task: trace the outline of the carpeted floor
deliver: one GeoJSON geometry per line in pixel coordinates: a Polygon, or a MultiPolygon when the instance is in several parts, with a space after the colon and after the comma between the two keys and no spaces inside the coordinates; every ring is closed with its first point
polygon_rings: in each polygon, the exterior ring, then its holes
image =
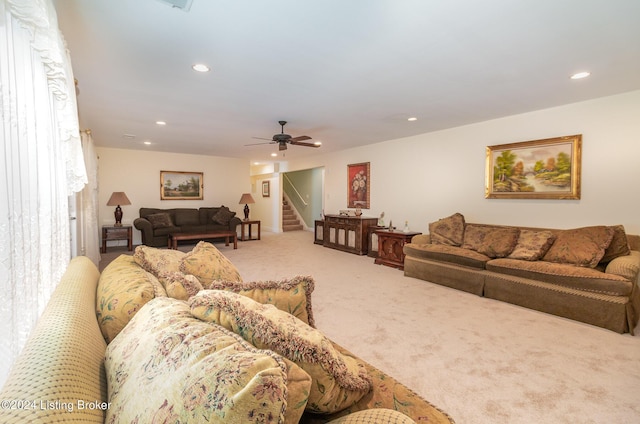
{"type": "MultiPolygon", "coordinates": [[[[316,282],[313,305],[317,327],[335,341],[397,379],[452,416],[458,424],[603,423],[630,424],[640,422],[640,336],[621,335],[610,331],[406,277],[398,270],[374,264],[372,259],[314,245],[312,232],[299,231],[276,234],[263,232],[261,241],[239,242],[237,251],[220,243],[215,244],[239,269],[245,281],[288,278],[297,275],[312,275],[316,282]]],[[[128,252],[109,248],[110,252],[102,256],[101,268],[119,254],[128,252]]],[[[189,250],[194,246],[182,246],[181,250],[189,250]]]]}

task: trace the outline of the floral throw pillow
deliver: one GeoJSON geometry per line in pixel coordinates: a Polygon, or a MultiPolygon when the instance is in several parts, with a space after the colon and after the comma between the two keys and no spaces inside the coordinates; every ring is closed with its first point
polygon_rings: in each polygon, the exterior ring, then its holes
{"type": "Polygon", "coordinates": [[[159,277],[162,272],[178,272],[180,264],[186,253],[178,250],[157,248],[144,245],[140,245],[135,248],[133,258],[137,264],[147,271],[159,277]]]}
{"type": "Polygon", "coordinates": [[[274,306],[261,304],[247,297],[232,292],[216,290],[203,290],[189,300],[192,314],[197,318],[220,325],[240,335],[246,340],[258,348],[271,350],[294,362],[311,376],[312,382],[306,409],[316,413],[332,413],[346,408],[354,404],[369,392],[372,383],[364,364],[356,358],[341,354],[322,333],[274,306]]]}
{"type": "Polygon", "coordinates": [[[435,222],[429,223],[429,231],[432,244],[438,244],[454,246],[462,246],[465,228],[465,220],[463,215],[459,213],[456,213],[448,217],[441,219],[435,222]]]}
{"type": "Polygon", "coordinates": [[[574,265],[595,268],[604,256],[605,250],[610,244],[614,234],[613,228],[604,226],[594,226],[568,230],[564,230],[559,232],[555,241],[543,258],[544,261],[559,263],[565,263],[574,265]]]}
{"type": "Polygon", "coordinates": [[[136,264],[130,255],[121,255],[108,265],[101,274],[96,293],[96,313],[99,326],[106,342],[110,343],[130,321],[143,305],[152,300],[160,291],[155,286],[154,277],[136,264]]]}
{"type": "Polygon", "coordinates": [[[215,280],[209,285],[208,289],[226,290],[241,294],[263,304],[272,304],[279,309],[289,313],[297,318],[315,328],[315,325],[312,308],[311,295],[315,287],[315,283],[312,277],[308,276],[297,276],[293,278],[274,281],[257,281],[249,282],[227,281],[215,280]]]}
{"type": "Polygon", "coordinates": [[[109,407],[104,422],[171,423],[207,422],[226,423],[297,423],[303,413],[312,379],[295,364],[270,351],[257,349],[237,335],[221,327],[204,322],[192,316],[185,302],[169,298],[157,298],[147,304],[107,348],[105,358],[109,407]]]}
{"type": "Polygon", "coordinates": [[[223,255],[213,244],[201,240],[191,252],[187,253],[181,261],[179,268],[181,272],[195,276],[201,283],[204,288],[209,288],[210,284],[215,280],[234,281],[242,281],[240,273],[230,260],[223,255]]]}
{"type": "Polygon", "coordinates": [[[511,259],[517,259],[531,261],[537,261],[545,254],[553,243],[556,237],[551,231],[543,230],[542,231],[528,230],[523,229],[520,232],[516,246],[513,250],[507,257],[511,259]]]}

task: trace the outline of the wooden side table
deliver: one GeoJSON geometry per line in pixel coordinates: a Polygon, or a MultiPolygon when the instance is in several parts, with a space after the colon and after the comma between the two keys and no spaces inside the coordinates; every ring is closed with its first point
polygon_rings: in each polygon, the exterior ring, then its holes
{"type": "Polygon", "coordinates": [[[404,256],[403,247],[405,244],[410,242],[412,237],[423,233],[417,232],[410,232],[383,230],[377,230],[374,232],[378,237],[378,255],[374,262],[377,264],[382,264],[404,270],[404,256]]]}
{"type": "Polygon", "coordinates": [[[101,253],[106,253],[107,249],[107,241],[123,240],[127,240],[128,244],[128,250],[131,251],[133,250],[132,239],[132,226],[128,225],[121,226],[102,226],[102,242],[101,253]]]}
{"type": "Polygon", "coordinates": [[[243,220],[240,225],[241,225],[241,236],[239,240],[243,241],[254,240],[260,240],[261,230],[261,220],[243,220]],[[252,227],[253,223],[257,225],[257,238],[252,238],[252,227]],[[245,227],[248,227],[248,237],[245,236],[245,227]]]}

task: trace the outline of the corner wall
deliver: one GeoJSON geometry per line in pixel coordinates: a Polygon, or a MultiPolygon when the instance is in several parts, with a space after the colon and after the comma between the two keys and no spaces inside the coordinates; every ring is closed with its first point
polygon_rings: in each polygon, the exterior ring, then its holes
{"type": "MultiPolygon", "coordinates": [[[[113,214],[115,207],[105,205],[113,191],[124,191],[132,204],[123,207],[123,224],[130,225],[139,215],[139,208],[144,207],[169,208],[194,208],[225,205],[242,219],[244,205],[237,204],[243,192],[251,192],[251,184],[249,174],[249,164],[247,160],[220,157],[106,148],[96,147],[98,158],[99,216],[98,221],[100,225],[112,225],[115,221],[113,214]],[[160,171],[203,172],[203,200],[160,200],[160,171]]],[[[141,244],[140,230],[133,228],[133,245],[141,244]]],[[[110,246],[116,244],[110,242],[110,246]]]]}
{"type": "Polygon", "coordinates": [[[336,213],[347,206],[347,163],[371,162],[371,209],[363,212],[370,217],[385,212],[385,224],[392,220],[395,226],[402,227],[407,219],[412,231],[428,232],[428,223],[456,212],[462,213],[468,222],[562,228],[573,228],[582,226],[623,224],[629,234],[640,234],[640,90],[622,94],[469,125],[327,154],[307,157],[289,162],[289,171],[325,166],[325,213],[336,213]],[[557,137],[574,134],[583,134],[582,155],[581,200],[484,199],[485,146],[557,137]]]}

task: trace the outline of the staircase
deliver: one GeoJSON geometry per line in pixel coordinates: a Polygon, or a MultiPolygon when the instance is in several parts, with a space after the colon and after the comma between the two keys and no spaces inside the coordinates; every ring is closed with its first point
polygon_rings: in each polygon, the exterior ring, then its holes
{"type": "Polygon", "coordinates": [[[285,199],[283,199],[282,220],[283,220],[282,225],[283,231],[292,231],[303,230],[303,226],[300,222],[292,208],[285,199]]]}

